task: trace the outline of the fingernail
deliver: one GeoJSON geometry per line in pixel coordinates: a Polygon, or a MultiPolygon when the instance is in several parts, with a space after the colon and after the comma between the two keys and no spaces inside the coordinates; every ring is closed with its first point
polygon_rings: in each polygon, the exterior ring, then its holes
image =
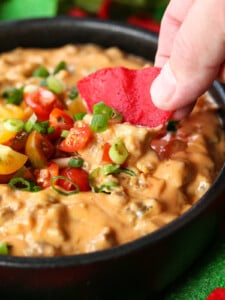
{"type": "Polygon", "coordinates": [[[172,98],[175,93],[176,89],[176,80],[174,75],[171,70],[169,63],[167,62],[162,69],[160,73],[156,79],[152,83],[150,91],[153,103],[158,107],[162,109],[171,109],[171,106],[170,106],[172,98]]]}

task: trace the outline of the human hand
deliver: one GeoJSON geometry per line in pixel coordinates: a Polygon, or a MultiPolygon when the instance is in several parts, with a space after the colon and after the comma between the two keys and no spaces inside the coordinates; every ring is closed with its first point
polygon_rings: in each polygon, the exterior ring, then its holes
{"type": "Polygon", "coordinates": [[[156,78],[151,87],[151,94],[153,103],[161,109],[170,110],[175,110],[174,118],[180,119],[191,111],[195,100],[208,89],[214,80],[218,79],[225,83],[225,0],[171,0],[166,10],[162,20],[157,53],[156,52],[155,66],[162,68],[161,74],[156,78]]]}

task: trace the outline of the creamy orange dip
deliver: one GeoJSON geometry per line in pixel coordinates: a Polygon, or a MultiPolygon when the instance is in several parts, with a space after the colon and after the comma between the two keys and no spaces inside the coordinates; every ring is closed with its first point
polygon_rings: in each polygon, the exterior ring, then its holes
{"type": "MultiPolygon", "coordinates": [[[[82,167],[88,173],[101,169],[105,164],[102,159],[104,145],[120,138],[129,154],[125,164],[126,169],[132,171],[135,176],[122,172],[110,174],[95,173],[95,180],[99,184],[111,182],[116,184],[110,191],[96,192],[92,190],[77,193],[69,196],[61,195],[50,186],[39,191],[33,192],[12,189],[7,182],[18,170],[4,176],[4,169],[0,176],[0,242],[9,245],[9,255],[28,256],[48,256],[67,255],[93,252],[129,242],[154,231],[174,220],[194,205],[209,188],[217,175],[224,161],[225,153],[224,135],[221,123],[216,113],[217,107],[208,94],[199,99],[191,115],[178,124],[174,132],[169,131],[164,127],[151,129],[124,123],[110,124],[105,131],[96,133],[86,146],[72,154],[61,155],[55,153],[48,159],[58,163],[61,169],[66,157],[74,155],[83,159],[84,163],[82,167]]],[[[66,61],[67,67],[54,75],[69,88],[73,87],[78,80],[97,69],[112,66],[124,66],[130,68],[141,68],[147,65],[145,61],[139,58],[125,54],[116,48],[103,49],[94,45],[67,45],[57,49],[18,49],[0,55],[0,90],[1,96],[8,87],[20,88],[25,86],[28,91],[40,85],[40,78],[31,76],[36,68],[43,64],[51,72],[60,61],[66,61]]],[[[6,104],[5,97],[0,97],[0,144],[9,146],[17,134],[4,126],[5,119],[14,118],[25,121],[31,117],[33,110],[22,101],[20,105],[6,104]]],[[[85,106],[79,96],[69,100],[68,93],[64,92],[64,102],[66,110],[70,115],[85,111],[85,106]]],[[[92,116],[87,113],[81,122],[90,125],[92,116]]],[[[27,166],[27,161],[23,164],[27,166]]]]}

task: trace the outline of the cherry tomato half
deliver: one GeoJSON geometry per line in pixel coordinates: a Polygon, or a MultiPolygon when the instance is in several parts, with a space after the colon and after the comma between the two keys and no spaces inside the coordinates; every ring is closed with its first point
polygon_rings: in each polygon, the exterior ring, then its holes
{"type": "MultiPolygon", "coordinates": [[[[81,168],[73,168],[68,167],[61,169],[59,173],[60,176],[64,176],[68,178],[78,185],[80,191],[86,191],[90,190],[89,181],[88,179],[89,175],[86,171],[81,168]]],[[[68,181],[61,179],[58,180],[58,185],[64,189],[64,190],[69,191],[74,189],[73,185],[68,181]]]]}
{"type": "Polygon", "coordinates": [[[67,113],[61,109],[57,108],[54,108],[51,112],[49,116],[49,126],[55,128],[54,135],[55,136],[59,136],[63,130],[70,130],[70,128],[72,128],[74,123],[73,119],[67,113]]]}
{"type": "Polygon", "coordinates": [[[42,168],[46,166],[48,162],[48,160],[51,156],[53,154],[54,148],[50,141],[44,136],[40,133],[36,131],[32,131],[29,135],[26,141],[25,149],[25,153],[30,161],[33,167],[40,168],[42,168]]]}
{"type": "Polygon", "coordinates": [[[67,137],[62,141],[58,147],[61,150],[65,152],[74,152],[84,148],[91,139],[92,137],[92,132],[88,124],[82,123],[75,123],[73,127],[70,130],[67,137]]]}
{"type": "Polygon", "coordinates": [[[56,107],[62,109],[63,105],[55,94],[49,90],[43,87],[39,87],[38,89],[32,92],[26,93],[25,92],[24,99],[26,103],[33,111],[36,114],[39,121],[44,121],[48,120],[50,112],[56,107]]]}

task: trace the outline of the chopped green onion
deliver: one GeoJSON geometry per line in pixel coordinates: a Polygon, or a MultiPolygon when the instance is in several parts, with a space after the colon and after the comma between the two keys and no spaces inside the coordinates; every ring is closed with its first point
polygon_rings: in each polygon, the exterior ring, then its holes
{"type": "Polygon", "coordinates": [[[70,92],[69,97],[72,101],[74,99],[78,96],[78,92],[77,87],[74,86],[74,88],[73,86],[70,92]]]}
{"type": "Polygon", "coordinates": [[[53,74],[56,74],[62,70],[66,70],[67,69],[67,65],[65,61],[62,61],[58,63],[54,69],[53,74]]]}
{"type": "Polygon", "coordinates": [[[137,175],[134,171],[128,168],[122,168],[122,167],[119,169],[120,173],[124,173],[133,177],[136,177],[137,175]]]}
{"type": "Polygon", "coordinates": [[[172,133],[176,133],[178,124],[179,124],[179,121],[174,120],[170,120],[168,121],[167,121],[166,125],[166,129],[167,131],[172,133]]]}
{"type": "Polygon", "coordinates": [[[2,95],[6,100],[7,104],[11,104],[20,105],[23,99],[23,88],[19,88],[9,87],[4,91],[2,95]]]}
{"type": "Polygon", "coordinates": [[[101,175],[105,176],[105,175],[121,173],[124,173],[133,177],[137,176],[136,175],[136,174],[133,170],[126,168],[119,167],[121,166],[117,164],[105,164],[101,169],[101,175]]]}
{"type": "Polygon", "coordinates": [[[107,105],[103,102],[98,102],[100,103],[96,103],[93,107],[93,114],[96,115],[100,115],[98,114],[105,115],[109,118],[107,119],[111,118],[113,109],[109,106],[107,105]]]}
{"type": "Polygon", "coordinates": [[[11,132],[15,132],[16,133],[22,131],[24,128],[24,121],[20,119],[12,118],[8,119],[6,119],[3,123],[3,127],[4,125],[5,129],[11,132]]]}
{"type": "Polygon", "coordinates": [[[55,128],[53,127],[48,127],[47,130],[47,134],[50,134],[54,132],[55,130],[55,128]]]}
{"type": "Polygon", "coordinates": [[[117,164],[123,164],[126,160],[129,154],[124,143],[123,142],[120,138],[117,138],[115,142],[112,145],[109,150],[109,156],[112,161],[117,164]]]}
{"type": "Polygon", "coordinates": [[[61,137],[66,138],[68,136],[69,132],[69,130],[62,130],[61,135],[61,137]]]}
{"type": "Polygon", "coordinates": [[[102,192],[106,193],[110,193],[115,187],[118,187],[118,183],[111,181],[106,183],[105,183],[100,186],[97,191],[98,193],[102,193],[102,192]]]}
{"type": "Polygon", "coordinates": [[[47,79],[47,85],[49,89],[53,92],[57,94],[59,94],[65,91],[65,86],[63,82],[59,79],[56,77],[52,75],[50,75],[47,79]]]}
{"type": "Polygon", "coordinates": [[[5,243],[7,242],[0,242],[0,255],[8,255],[9,253],[9,246],[5,243]]]}
{"type": "Polygon", "coordinates": [[[106,130],[108,125],[108,117],[106,115],[102,114],[94,114],[91,121],[90,127],[93,132],[102,132],[106,130]]]}
{"type": "Polygon", "coordinates": [[[35,69],[32,75],[33,77],[37,77],[46,78],[49,76],[49,73],[47,69],[45,68],[47,67],[41,66],[40,66],[36,69],[35,69]]]}
{"type": "Polygon", "coordinates": [[[81,158],[71,158],[68,163],[68,166],[72,168],[79,168],[83,166],[84,162],[85,161],[81,158]]]}
{"type": "Polygon", "coordinates": [[[35,192],[40,191],[41,188],[40,187],[35,185],[34,183],[27,180],[21,177],[14,177],[9,181],[9,185],[13,190],[17,190],[28,191],[35,192]]]}
{"type": "Polygon", "coordinates": [[[44,134],[48,133],[49,120],[48,122],[48,120],[46,121],[41,122],[37,121],[38,122],[34,123],[33,128],[33,130],[35,130],[42,134],[44,134]]]}
{"type": "Polygon", "coordinates": [[[70,179],[64,176],[55,176],[51,178],[51,186],[53,190],[60,194],[65,196],[69,196],[74,194],[79,193],[79,186],[74,182],[70,179]],[[72,184],[73,187],[75,187],[75,190],[69,191],[68,191],[57,185],[57,181],[60,179],[67,181],[72,184]]]}
{"type": "Polygon", "coordinates": [[[83,119],[86,114],[86,112],[80,112],[73,115],[73,117],[74,121],[83,120],[83,119]]]}
{"type": "Polygon", "coordinates": [[[120,165],[116,164],[107,164],[103,165],[103,166],[101,170],[101,174],[104,176],[106,175],[118,173],[120,169],[120,165]]]}
{"type": "Polygon", "coordinates": [[[24,127],[25,131],[30,132],[33,128],[33,127],[37,120],[37,116],[34,114],[32,114],[25,124],[24,127]]]}

